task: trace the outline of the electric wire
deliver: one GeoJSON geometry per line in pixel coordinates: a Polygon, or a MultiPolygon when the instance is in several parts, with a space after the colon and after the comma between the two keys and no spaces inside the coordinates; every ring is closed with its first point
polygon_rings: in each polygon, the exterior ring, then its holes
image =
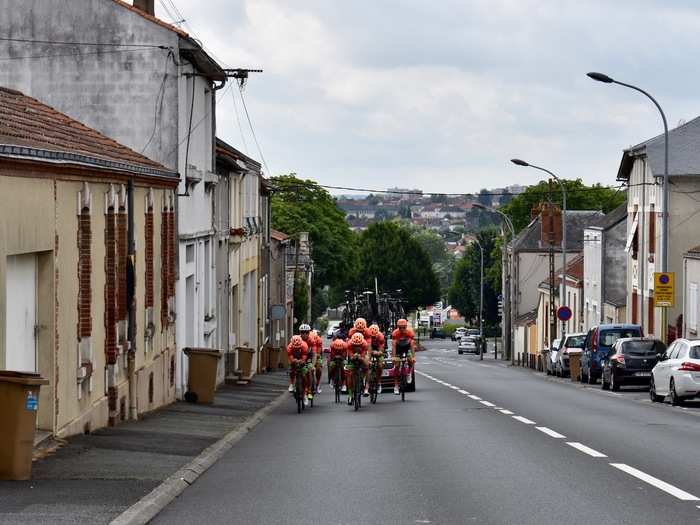
{"type": "Polygon", "coordinates": [[[242,142],[244,147],[244,153],[248,154],[248,149],[240,118],[237,102],[236,103],[235,91],[231,91],[232,98],[234,110],[235,115],[237,124],[241,137],[242,142]]]}
{"type": "Polygon", "coordinates": [[[16,56],[10,56],[0,57],[0,61],[23,60],[66,57],[77,56],[105,55],[129,52],[139,52],[171,49],[165,46],[164,47],[138,48],[105,50],[82,52],[78,50],[70,53],[59,53],[38,55],[16,56]]]}
{"type": "Polygon", "coordinates": [[[140,152],[142,155],[151,143],[156,134],[158,119],[162,111],[164,99],[166,82],[168,75],[167,71],[169,58],[173,55],[172,50],[171,50],[166,57],[165,62],[165,66],[163,76],[156,99],[154,110],[154,119],[152,132],[147,142],[140,152]]]}
{"type": "Polygon", "coordinates": [[[246,117],[249,124],[250,129],[259,154],[260,154],[261,159],[264,166],[267,171],[268,175],[271,175],[271,171],[266,161],[259,144],[252,122],[248,111],[243,92],[242,85],[239,89],[241,99],[246,117]]]}
{"type": "Polygon", "coordinates": [[[23,38],[0,37],[0,41],[23,43],[29,44],[52,45],[88,46],[103,47],[115,47],[146,48],[167,48],[170,47],[162,44],[130,44],[120,43],[98,42],[70,41],[43,40],[23,38]]]}

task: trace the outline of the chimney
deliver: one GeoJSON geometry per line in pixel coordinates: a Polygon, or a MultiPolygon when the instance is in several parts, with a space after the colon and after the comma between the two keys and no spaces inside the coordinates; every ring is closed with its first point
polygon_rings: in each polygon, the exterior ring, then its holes
{"type": "Polygon", "coordinates": [[[155,0],[133,0],[133,6],[138,9],[150,15],[155,16],[155,11],[154,4],[155,0]]]}

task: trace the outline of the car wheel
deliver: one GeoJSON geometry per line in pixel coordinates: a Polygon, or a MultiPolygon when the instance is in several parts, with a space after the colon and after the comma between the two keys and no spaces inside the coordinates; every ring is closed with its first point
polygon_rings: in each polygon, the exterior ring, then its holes
{"type": "Polygon", "coordinates": [[[462,350],[458,350],[458,354],[461,355],[463,354],[463,351],[462,350]]]}
{"type": "Polygon", "coordinates": [[[620,390],[621,385],[619,379],[615,380],[615,374],[611,372],[610,380],[610,384],[611,390],[616,392],[620,390]]]}
{"type": "Polygon", "coordinates": [[[601,376],[601,386],[602,390],[608,390],[610,387],[610,382],[606,381],[605,375],[604,371],[601,376]]]}
{"type": "Polygon", "coordinates": [[[685,403],[684,402],[683,398],[679,397],[676,391],[675,387],[675,383],[673,379],[671,379],[670,386],[670,391],[671,401],[672,405],[677,406],[681,406],[685,403]]]}
{"type": "Polygon", "coordinates": [[[652,402],[661,402],[664,400],[664,396],[657,395],[654,380],[652,375],[652,377],[650,381],[650,388],[649,392],[650,394],[650,398],[652,402]]]}

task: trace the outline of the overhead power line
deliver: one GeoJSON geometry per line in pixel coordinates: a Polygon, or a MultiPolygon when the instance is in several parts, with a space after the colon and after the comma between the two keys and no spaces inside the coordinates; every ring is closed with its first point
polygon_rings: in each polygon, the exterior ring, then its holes
{"type": "Polygon", "coordinates": [[[120,43],[98,42],[70,41],[44,40],[22,38],[0,37],[0,41],[14,42],[21,43],[43,45],[89,46],[102,47],[113,47],[146,48],[159,48],[168,49],[169,46],[161,44],[130,44],[120,43]]]}
{"type": "Polygon", "coordinates": [[[141,52],[159,50],[166,50],[170,49],[166,47],[160,48],[152,47],[154,48],[139,48],[102,50],[82,52],[78,50],[68,53],[56,53],[39,55],[17,56],[10,56],[0,57],[0,61],[22,60],[26,60],[50,58],[69,57],[96,56],[122,53],[129,52],[141,52]]]}

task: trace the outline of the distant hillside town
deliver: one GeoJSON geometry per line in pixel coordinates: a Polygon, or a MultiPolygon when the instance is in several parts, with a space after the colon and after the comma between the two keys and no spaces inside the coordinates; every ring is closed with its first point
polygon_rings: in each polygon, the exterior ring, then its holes
{"type": "Polygon", "coordinates": [[[364,229],[373,222],[400,217],[415,225],[439,232],[458,231],[482,226],[493,219],[476,208],[471,208],[475,201],[487,206],[496,208],[507,203],[516,195],[524,191],[526,186],[512,185],[504,188],[483,189],[475,195],[424,194],[421,190],[404,188],[388,188],[385,192],[360,196],[352,195],[341,195],[337,197],[337,204],[345,212],[347,220],[352,229],[358,231],[364,229]]]}

